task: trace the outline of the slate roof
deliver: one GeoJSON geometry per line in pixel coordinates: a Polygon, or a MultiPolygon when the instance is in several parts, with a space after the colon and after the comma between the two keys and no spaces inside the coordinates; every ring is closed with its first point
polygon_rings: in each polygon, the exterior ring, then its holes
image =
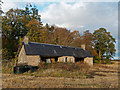
{"type": "Polygon", "coordinates": [[[26,45],[23,41],[23,44],[25,48],[26,55],[39,55],[43,57],[53,57],[68,56],[75,56],[73,57],[79,58],[92,57],[88,51],[84,50],[81,48],[73,47],[69,47],[56,45],[48,44],[40,43],[30,42],[27,44],[26,45]]]}

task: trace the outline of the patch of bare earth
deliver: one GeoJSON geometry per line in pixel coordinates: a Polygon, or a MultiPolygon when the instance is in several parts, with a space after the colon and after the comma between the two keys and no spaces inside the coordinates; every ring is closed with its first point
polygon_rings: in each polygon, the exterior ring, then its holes
{"type": "Polygon", "coordinates": [[[95,66],[91,67],[90,72],[86,77],[76,78],[59,77],[46,77],[34,76],[19,74],[2,74],[2,87],[5,88],[118,88],[118,65],[117,63],[115,64],[111,64],[107,65],[103,64],[95,64],[93,65],[95,66]]]}

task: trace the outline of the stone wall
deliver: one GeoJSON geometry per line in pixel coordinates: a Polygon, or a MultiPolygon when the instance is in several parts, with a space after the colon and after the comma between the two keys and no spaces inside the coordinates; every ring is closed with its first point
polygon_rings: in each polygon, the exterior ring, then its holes
{"type": "Polygon", "coordinates": [[[39,65],[37,64],[39,64],[41,59],[39,55],[27,55],[27,61],[28,65],[37,66],[39,65]]]}
{"type": "Polygon", "coordinates": [[[18,56],[18,64],[20,64],[27,63],[27,59],[24,47],[24,45],[23,45],[20,52],[18,56]]]}
{"type": "Polygon", "coordinates": [[[39,55],[26,55],[24,47],[24,45],[23,45],[20,52],[18,56],[18,64],[25,64],[29,65],[36,66],[38,65],[41,59],[39,55]]]}
{"type": "Polygon", "coordinates": [[[91,66],[93,66],[93,57],[87,57],[85,58],[84,59],[84,63],[86,63],[91,66]]]}
{"type": "Polygon", "coordinates": [[[75,62],[75,58],[72,56],[63,56],[58,58],[58,62],[66,62],[66,58],[67,58],[67,62],[73,62],[74,63],[75,62]]]}

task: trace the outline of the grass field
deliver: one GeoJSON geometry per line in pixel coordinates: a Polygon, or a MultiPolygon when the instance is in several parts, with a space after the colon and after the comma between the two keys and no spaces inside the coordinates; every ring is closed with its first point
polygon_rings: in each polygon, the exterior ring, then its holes
{"type": "Polygon", "coordinates": [[[29,72],[22,74],[14,74],[10,72],[9,73],[3,72],[2,77],[2,87],[5,88],[118,88],[118,61],[115,61],[114,64],[94,64],[94,66],[92,67],[87,66],[83,64],[84,65],[79,64],[77,65],[81,67],[73,66],[71,65],[73,64],[67,65],[69,64],[62,65],[58,64],[60,65],[55,64],[51,66],[50,65],[44,66],[43,67],[45,68],[40,68],[40,69],[33,73],[29,72]]]}

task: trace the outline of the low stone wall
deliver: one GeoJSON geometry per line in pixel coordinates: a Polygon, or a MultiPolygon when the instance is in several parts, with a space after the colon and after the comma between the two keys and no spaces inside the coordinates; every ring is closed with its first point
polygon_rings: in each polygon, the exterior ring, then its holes
{"type": "Polygon", "coordinates": [[[27,55],[27,61],[28,65],[37,66],[39,65],[37,64],[39,64],[41,59],[39,55],[27,55]]]}
{"type": "Polygon", "coordinates": [[[66,58],[67,58],[67,62],[71,62],[74,63],[75,62],[75,58],[72,56],[63,56],[58,58],[58,62],[66,62],[66,58]]]}
{"type": "Polygon", "coordinates": [[[93,57],[87,57],[85,58],[84,59],[84,63],[86,63],[91,66],[93,66],[93,57]]]}

